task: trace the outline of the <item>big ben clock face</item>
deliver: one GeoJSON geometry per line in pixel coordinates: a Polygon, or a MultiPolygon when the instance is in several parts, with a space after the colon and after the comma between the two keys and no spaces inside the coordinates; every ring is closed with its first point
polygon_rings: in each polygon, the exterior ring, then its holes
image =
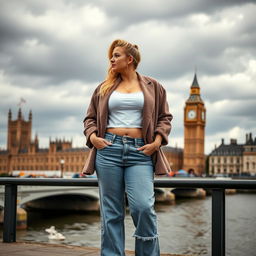
{"type": "Polygon", "coordinates": [[[192,120],[192,119],[196,118],[196,111],[194,110],[189,110],[187,115],[188,119],[192,120]]]}

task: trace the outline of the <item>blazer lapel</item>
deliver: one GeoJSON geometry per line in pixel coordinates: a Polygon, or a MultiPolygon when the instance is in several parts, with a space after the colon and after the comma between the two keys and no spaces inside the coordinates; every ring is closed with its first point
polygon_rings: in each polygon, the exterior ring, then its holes
{"type": "Polygon", "coordinates": [[[142,131],[144,140],[147,142],[147,138],[146,136],[148,128],[150,121],[152,121],[155,102],[154,95],[155,97],[154,87],[151,81],[150,81],[146,79],[138,73],[137,73],[144,96],[144,104],[142,118],[142,131]]]}
{"type": "Polygon", "coordinates": [[[99,135],[102,136],[104,136],[107,125],[108,119],[108,102],[109,98],[113,91],[114,91],[121,81],[121,77],[119,76],[112,87],[110,89],[109,93],[106,95],[105,96],[101,96],[101,98],[99,102],[100,122],[101,120],[101,130],[99,135]]]}

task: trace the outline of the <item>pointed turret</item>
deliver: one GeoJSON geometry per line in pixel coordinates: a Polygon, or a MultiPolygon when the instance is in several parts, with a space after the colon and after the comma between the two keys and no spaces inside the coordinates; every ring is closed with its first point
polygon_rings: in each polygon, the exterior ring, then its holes
{"type": "Polygon", "coordinates": [[[200,88],[197,80],[197,76],[195,72],[193,81],[191,87],[192,88],[200,88]]]}
{"type": "Polygon", "coordinates": [[[32,111],[30,109],[29,116],[29,121],[32,121],[32,111]]]}
{"type": "Polygon", "coordinates": [[[11,121],[12,119],[12,114],[11,109],[9,109],[8,116],[8,121],[11,121]]]}
{"type": "Polygon", "coordinates": [[[18,119],[21,120],[22,119],[22,115],[21,108],[19,108],[18,113],[18,119]]]}
{"type": "Polygon", "coordinates": [[[38,142],[38,134],[36,132],[35,137],[35,142],[38,142]]]}
{"type": "Polygon", "coordinates": [[[187,101],[188,102],[203,102],[200,95],[200,89],[199,84],[197,79],[197,75],[195,72],[194,77],[192,84],[190,88],[190,95],[187,101]]]}

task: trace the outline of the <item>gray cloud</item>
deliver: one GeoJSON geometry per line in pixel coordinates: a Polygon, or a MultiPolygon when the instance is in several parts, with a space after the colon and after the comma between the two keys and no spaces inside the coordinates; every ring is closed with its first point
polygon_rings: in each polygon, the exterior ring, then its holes
{"type": "MultiPolygon", "coordinates": [[[[139,45],[142,55],[142,61],[139,67],[140,72],[156,78],[163,83],[171,97],[170,106],[175,114],[172,136],[180,141],[183,133],[183,107],[188,96],[195,66],[197,66],[199,83],[201,87],[202,96],[207,106],[207,135],[212,142],[220,134],[229,134],[233,127],[238,126],[244,131],[255,131],[256,124],[254,111],[255,106],[256,56],[255,48],[256,42],[255,19],[256,6],[254,1],[206,1],[202,0],[186,1],[139,1],[120,2],[109,0],[84,1],[58,0],[53,2],[49,0],[41,1],[23,0],[25,1],[1,1],[0,18],[0,114],[1,118],[0,130],[5,132],[8,108],[12,107],[14,113],[20,96],[26,98],[27,102],[23,108],[25,112],[32,108],[34,115],[33,129],[42,135],[42,141],[46,141],[49,136],[66,135],[78,137],[76,143],[79,145],[79,133],[82,141],[82,120],[92,92],[97,84],[104,79],[108,65],[107,50],[111,41],[117,38],[124,38],[139,45]]],[[[0,135],[0,146],[6,145],[5,135],[0,135]]]]}

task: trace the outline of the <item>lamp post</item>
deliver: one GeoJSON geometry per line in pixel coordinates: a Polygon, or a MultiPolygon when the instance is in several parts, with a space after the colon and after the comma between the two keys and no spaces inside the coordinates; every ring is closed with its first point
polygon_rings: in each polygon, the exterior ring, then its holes
{"type": "Polygon", "coordinates": [[[63,174],[65,161],[66,160],[62,159],[60,160],[61,168],[61,178],[63,178],[63,174]]]}

